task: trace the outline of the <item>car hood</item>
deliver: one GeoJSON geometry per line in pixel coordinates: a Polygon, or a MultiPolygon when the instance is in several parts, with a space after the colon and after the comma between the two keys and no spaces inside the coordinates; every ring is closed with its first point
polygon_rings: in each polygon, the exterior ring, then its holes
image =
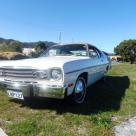
{"type": "Polygon", "coordinates": [[[82,57],[66,56],[57,56],[53,57],[43,57],[30,59],[18,60],[2,61],[0,63],[0,67],[16,67],[14,68],[18,67],[31,68],[42,69],[46,69],[54,67],[58,67],[63,68],[64,64],[65,64],[72,61],[83,60],[87,58],[88,57],[82,57]]]}

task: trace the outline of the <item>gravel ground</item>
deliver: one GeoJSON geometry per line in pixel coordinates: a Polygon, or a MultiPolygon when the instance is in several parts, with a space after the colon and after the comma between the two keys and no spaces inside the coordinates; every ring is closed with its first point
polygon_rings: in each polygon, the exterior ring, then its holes
{"type": "Polygon", "coordinates": [[[132,117],[134,118],[131,118],[127,120],[119,125],[115,126],[114,129],[115,136],[136,136],[136,117],[132,117]]]}

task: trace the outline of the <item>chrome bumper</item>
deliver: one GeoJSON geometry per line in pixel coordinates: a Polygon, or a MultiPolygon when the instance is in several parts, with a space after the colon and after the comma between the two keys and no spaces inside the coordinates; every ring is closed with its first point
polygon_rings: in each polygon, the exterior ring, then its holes
{"type": "Polygon", "coordinates": [[[3,85],[4,84],[7,90],[21,91],[24,97],[41,97],[52,98],[63,99],[65,96],[66,88],[62,86],[52,85],[43,85],[35,83],[29,83],[11,82],[2,81],[2,82],[0,81],[3,85]]]}

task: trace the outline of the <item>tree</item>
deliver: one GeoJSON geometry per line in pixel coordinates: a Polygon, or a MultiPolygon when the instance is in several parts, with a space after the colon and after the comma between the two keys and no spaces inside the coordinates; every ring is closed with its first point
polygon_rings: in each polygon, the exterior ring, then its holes
{"type": "Polygon", "coordinates": [[[121,55],[124,61],[131,62],[131,64],[136,63],[136,40],[125,40],[123,41],[118,45],[114,48],[114,52],[119,55],[121,55]]]}
{"type": "Polygon", "coordinates": [[[47,49],[47,47],[44,42],[38,41],[40,42],[36,43],[35,48],[34,46],[37,56],[38,56],[42,53],[47,49]]]}
{"type": "Polygon", "coordinates": [[[20,42],[14,41],[5,41],[1,43],[0,44],[0,51],[3,52],[22,52],[22,46],[20,42]]]}

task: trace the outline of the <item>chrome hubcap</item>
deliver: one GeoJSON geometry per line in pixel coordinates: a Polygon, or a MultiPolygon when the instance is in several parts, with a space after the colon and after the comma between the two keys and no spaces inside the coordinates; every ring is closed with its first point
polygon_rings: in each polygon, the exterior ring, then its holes
{"type": "Polygon", "coordinates": [[[76,85],[75,92],[76,93],[82,93],[84,89],[84,86],[82,81],[80,80],[79,80],[76,85]]]}
{"type": "Polygon", "coordinates": [[[79,79],[76,84],[75,87],[75,101],[78,103],[82,103],[84,101],[85,93],[85,84],[84,80],[80,79],[79,79]]]}

